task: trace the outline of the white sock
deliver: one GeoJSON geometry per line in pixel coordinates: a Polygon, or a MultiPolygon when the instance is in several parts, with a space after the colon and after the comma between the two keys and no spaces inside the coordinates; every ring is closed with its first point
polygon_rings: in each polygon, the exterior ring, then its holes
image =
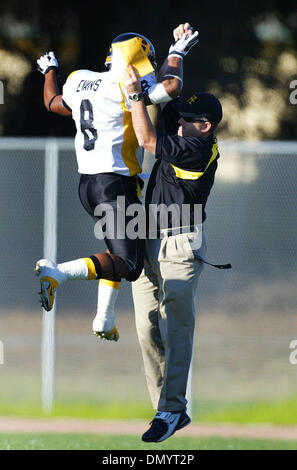
{"type": "Polygon", "coordinates": [[[60,272],[62,272],[65,276],[65,280],[76,279],[86,280],[90,278],[88,277],[89,273],[89,270],[87,265],[84,259],[80,257],[80,259],[75,260],[59,264],[57,266],[60,272]]]}
{"type": "Polygon", "coordinates": [[[97,313],[93,321],[93,331],[99,331],[110,332],[115,326],[115,305],[118,295],[120,284],[120,282],[115,282],[102,279],[99,281],[98,292],[98,296],[97,313]]]}

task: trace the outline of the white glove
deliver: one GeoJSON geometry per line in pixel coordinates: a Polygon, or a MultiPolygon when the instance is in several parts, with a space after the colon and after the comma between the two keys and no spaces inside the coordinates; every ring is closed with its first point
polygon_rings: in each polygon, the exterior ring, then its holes
{"type": "Polygon", "coordinates": [[[175,43],[170,46],[169,53],[168,55],[176,55],[182,57],[186,56],[189,51],[193,46],[199,42],[198,36],[200,32],[196,31],[191,35],[189,35],[188,32],[185,32],[182,37],[175,42],[175,43]]]}
{"type": "Polygon", "coordinates": [[[54,52],[50,51],[52,52],[47,52],[42,55],[37,61],[37,68],[42,74],[46,74],[48,72],[53,69],[57,70],[58,66],[58,62],[55,56],[54,52]]]}

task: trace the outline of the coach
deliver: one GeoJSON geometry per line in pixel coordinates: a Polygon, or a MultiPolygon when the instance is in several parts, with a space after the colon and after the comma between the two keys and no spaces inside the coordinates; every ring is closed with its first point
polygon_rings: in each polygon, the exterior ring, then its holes
{"type": "Polygon", "coordinates": [[[157,237],[150,230],[146,243],[146,250],[144,268],[140,277],[133,285],[133,295],[136,319],[136,326],[143,357],[147,383],[153,406],[158,411],[149,428],[142,437],[143,441],[158,442],[171,436],[175,431],[184,427],[191,421],[186,412],[186,389],[192,353],[195,321],[195,295],[206,249],[203,222],[205,218],[205,205],[213,184],[219,156],[216,137],[212,134],[222,118],[222,108],[218,99],[209,93],[196,93],[186,103],[179,100],[167,105],[163,111],[167,132],[177,131],[177,135],[161,134],[157,133],[149,117],[143,99],[140,83],[131,65],[125,73],[125,85],[129,93],[133,93],[136,99],[132,103],[132,115],[133,125],[139,144],[155,155],[157,160],[153,168],[146,193],[146,209],[147,215],[153,205],[176,206],[182,210],[183,203],[190,207],[190,222],[185,225],[182,218],[172,217],[167,218],[167,226],[162,224],[166,218],[157,216],[157,237]],[[197,205],[201,207],[201,219],[199,224],[195,220],[194,212],[197,205]]]}

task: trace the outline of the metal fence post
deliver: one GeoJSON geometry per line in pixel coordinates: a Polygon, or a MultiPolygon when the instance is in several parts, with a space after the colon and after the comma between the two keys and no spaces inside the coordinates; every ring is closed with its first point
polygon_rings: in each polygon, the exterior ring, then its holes
{"type": "MultiPolygon", "coordinates": [[[[48,139],[45,146],[45,167],[44,190],[44,258],[48,259],[55,262],[57,251],[57,209],[58,187],[58,144],[56,139],[48,139]]],[[[43,308],[41,365],[42,373],[42,406],[44,411],[48,413],[52,411],[54,405],[55,385],[55,306],[50,312],[46,312],[43,308]]]]}

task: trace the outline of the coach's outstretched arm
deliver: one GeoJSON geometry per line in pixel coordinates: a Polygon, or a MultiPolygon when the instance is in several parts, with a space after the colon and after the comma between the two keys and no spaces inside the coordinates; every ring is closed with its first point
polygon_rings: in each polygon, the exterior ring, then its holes
{"type": "Polygon", "coordinates": [[[183,84],[183,59],[192,47],[199,42],[198,37],[198,31],[193,32],[193,29],[189,23],[183,23],[173,30],[173,35],[175,42],[170,46],[168,55],[161,67],[158,74],[158,80],[157,84],[153,85],[149,91],[149,100],[145,97],[146,104],[165,102],[178,97],[181,92],[183,84]],[[162,87],[164,96],[162,100],[162,87]]]}
{"type": "Polygon", "coordinates": [[[57,76],[58,62],[53,52],[45,53],[37,60],[37,67],[39,71],[43,74],[45,79],[44,84],[44,104],[47,110],[62,115],[67,116],[71,116],[72,112],[65,105],[62,98],[62,94],[60,92],[57,81],[57,76]]]}
{"type": "MultiPolygon", "coordinates": [[[[143,96],[137,101],[132,101],[131,106],[132,118],[133,126],[139,145],[150,152],[155,155],[156,153],[156,146],[157,138],[156,131],[152,123],[147,110],[146,107],[143,96]]],[[[132,94],[141,92],[141,84],[132,65],[128,65],[128,70],[124,70],[124,76],[123,74],[124,82],[125,86],[128,92],[132,94]]]]}

